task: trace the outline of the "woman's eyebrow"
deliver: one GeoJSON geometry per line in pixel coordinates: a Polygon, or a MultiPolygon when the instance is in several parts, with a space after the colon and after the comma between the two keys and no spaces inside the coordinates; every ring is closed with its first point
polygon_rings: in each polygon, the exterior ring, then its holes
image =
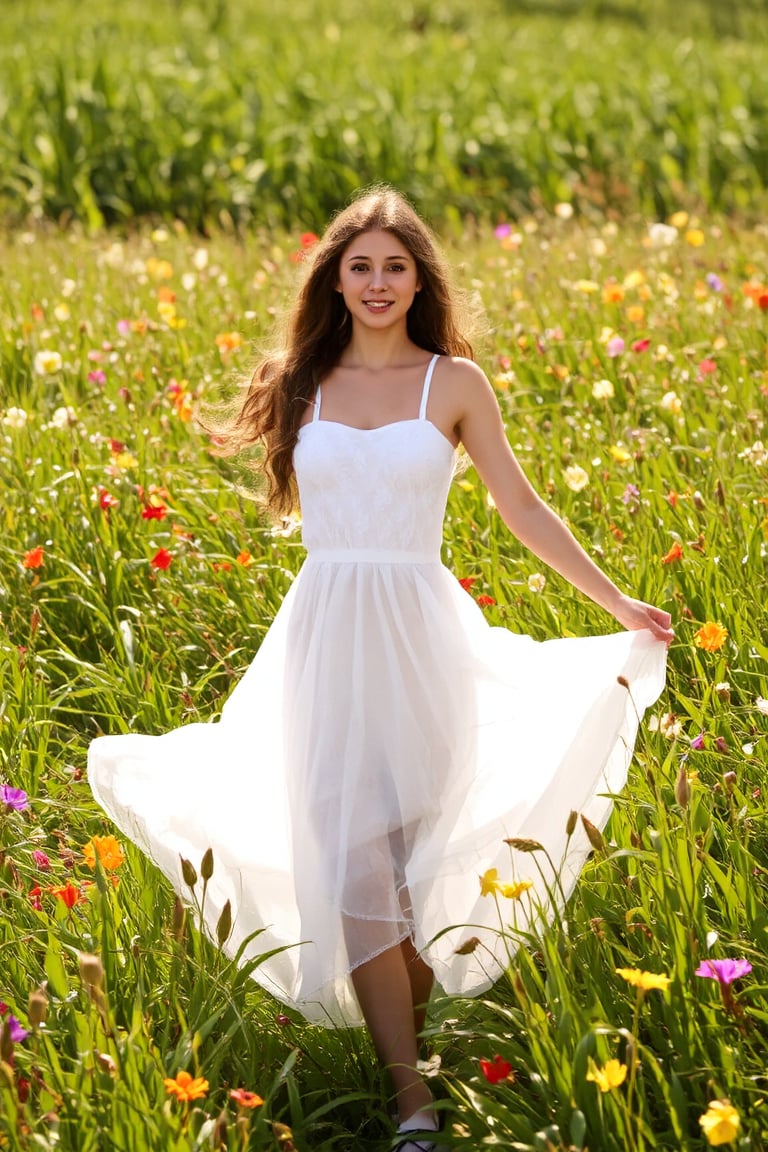
{"type": "MultiPolygon", "coordinates": [[[[396,260],[404,262],[410,259],[407,255],[399,255],[386,256],[385,260],[390,261],[396,260]]],[[[370,257],[365,255],[357,255],[348,257],[348,262],[363,260],[370,260],[370,257]]]]}

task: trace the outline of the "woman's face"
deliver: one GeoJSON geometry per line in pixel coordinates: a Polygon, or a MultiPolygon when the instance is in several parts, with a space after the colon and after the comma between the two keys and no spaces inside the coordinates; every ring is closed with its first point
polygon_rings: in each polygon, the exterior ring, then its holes
{"type": "Polygon", "coordinates": [[[337,286],[354,321],[374,329],[387,328],[397,323],[403,323],[416,293],[421,287],[415,260],[409,251],[395,235],[383,230],[372,230],[360,234],[345,248],[340,260],[337,286]]]}

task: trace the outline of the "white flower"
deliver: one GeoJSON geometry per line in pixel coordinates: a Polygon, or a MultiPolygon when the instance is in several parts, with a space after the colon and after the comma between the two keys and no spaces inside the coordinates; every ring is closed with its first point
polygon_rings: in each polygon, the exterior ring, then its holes
{"type": "Polygon", "coordinates": [[[592,396],[599,400],[610,399],[614,397],[615,392],[613,383],[607,379],[601,379],[594,382],[592,389],[592,396]]]}
{"type": "Polygon", "coordinates": [[[766,449],[762,441],[757,441],[749,448],[745,448],[739,455],[739,459],[746,459],[756,467],[760,467],[768,463],[768,449],[766,449]]]}
{"type": "Polygon", "coordinates": [[[660,404],[661,408],[674,414],[679,414],[682,409],[682,401],[675,391],[668,391],[661,397],[660,404]]]}
{"type": "Polygon", "coordinates": [[[678,231],[675,227],[659,222],[650,225],[648,231],[649,238],[652,246],[658,248],[669,246],[675,242],[678,236],[678,231]]]}
{"type": "Polygon", "coordinates": [[[747,756],[751,756],[754,751],[754,743],[746,743],[742,745],[742,752],[747,756]]]}
{"type": "Polygon", "coordinates": [[[269,535],[274,538],[280,537],[284,538],[288,538],[301,528],[302,523],[301,518],[294,514],[282,517],[281,526],[274,525],[269,531],[269,535]]]}
{"type": "Polygon", "coordinates": [[[756,702],[756,707],[758,711],[764,715],[768,716],[768,699],[757,697],[756,702]]]}
{"type": "Polygon", "coordinates": [[[557,217],[562,220],[568,220],[572,218],[574,213],[573,205],[568,202],[559,202],[554,207],[554,212],[557,217]]]}
{"type": "Polygon", "coordinates": [[[70,278],[66,278],[62,281],[61,288],[61,295],[65,298],[69,298],[73,294],[77,287],[77,284],[75,280],[70,278]]]}
{"type": "Polygon", "coordinates": [[[3,424],[7,427],[16,430],[23,429],[27,421],[28,417],[25,410],[17,407],[9,407],[3,419],[3,424]]]}
{"type": "Polygon", "coordinates": [[[572,491],[577,492],[582,490],[589,483],[589,477],[587,472],[581,467],[577,465],[572,465],[564,470],[563,475],[565,483],[572,491]]]}
{"type": "Polygon", "coordinates": [[[59,322],[63,322],[69,319],[71,314],[69,307],[65,302],[58,302],[54,308],[54,316],[59,322]]]}
{"type": "Polygon", "coordinates": [[[669,712],[662,715],[659,720],[659,729],[664,737],[670,740],[676,739],[681,735],[682,729],[682,722],[676,717],[674,713],[669,712]]]}
{"type": "Polygon", "coordinates": [[[58,429],[62,429],[77,422],[77,415],[72,407],[66,407],[60,407],[55,410],[51,418],[51,426],[58,429]]]}
{"type": "Polygon", "coordinates": [[[529,590],[536,593],[542,592],[546,584],[546,578],[544,574],[540,573],[534,573],[529,576],[527,582],[529,590]]]}
{"type": "Polygon", "coordinates": [[[202,271],[207,268],[209,260],[209,254],[206,248],[201,247],[195,250],[193,257],[193,263],[197,271],[202,271]]]}
{"type": "Polygon", "coordinates": [[[34,369],[37,374],[42,375],[46,375],[55,373],[61,370],[62,364],[62,356],[57,352],[49,350],[41,350],[35,355],[34,362],[34,369]]]}
{"type": "Polygon", "coordinates": [[[191,292],[195,287],[197,278],[194,272],[184,272],[180,280],[185,291],[191,292]]]}

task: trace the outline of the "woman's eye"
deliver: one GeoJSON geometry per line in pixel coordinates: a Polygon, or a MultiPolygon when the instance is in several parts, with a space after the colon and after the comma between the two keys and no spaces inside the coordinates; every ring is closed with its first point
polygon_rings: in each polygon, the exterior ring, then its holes
{"type": "Polygon", "coordinates": [[[361,264],[353,265],[351,270],[354,272],[363,272],[367,271],[367,266],[361,264]]]}
{"type": "Polygon", "coordinates": [[[404,271],[404,266],[400,264],[396,264],[391,266],[390,270],[394,272],[400,272],[404,271]]]}

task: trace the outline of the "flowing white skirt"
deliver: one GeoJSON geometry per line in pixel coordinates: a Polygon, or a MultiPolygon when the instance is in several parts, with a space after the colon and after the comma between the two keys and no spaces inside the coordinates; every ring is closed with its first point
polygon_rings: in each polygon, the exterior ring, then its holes
{"type": "Polygon", "coordinates": [[[257,655],[214,723],[193,723],[162,735],[101,736],[91,743],[87,772],[95,798],[119,828],[155,861],[183,897],[190,897],[179,868],[183,856],[197,867],[206,849],[213,849],[214,869],[206,897],[206,924],[212,935],[225,901],[231,901],[234,925],[225,949],[232,955],[245,943],[244,960],[281,948],[257,967],[253,976],[279,999],[320,1024],[347,1025],[362,1022],[349,973],[357,966],[410,935],[447,993],[477,994],[497,979],[516,941],[501,939],[496,901],[481,894],[479,876],[496,867],[502,882],[531,878],[536,884],[514,907],[518,930],[538,923],[535,905],[546,906],[552,878],[542,855],[546,885],[529,856],[510,851],[506,837],[539,840],[559,869],[563,896],[567,896],[590,849],[580,823],[569,842],[565,825],[572,809],[602,828],[626,777],[640,718],[664,687],[666,648],[644,631],[540,643],[489,624],[474,601],[442,565],[319,561],[309,558],[289,591],[257,655]],[[456,951],[473,935],[482,944],[468,955],[456,951]]]}

